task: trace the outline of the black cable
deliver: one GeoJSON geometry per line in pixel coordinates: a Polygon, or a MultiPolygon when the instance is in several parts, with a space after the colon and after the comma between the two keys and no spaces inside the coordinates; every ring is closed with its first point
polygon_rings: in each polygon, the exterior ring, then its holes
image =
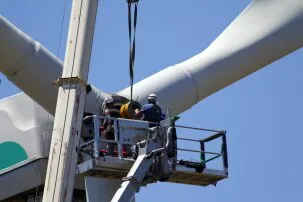
{"type": "Polygon", "coordinates": [[[130,44],[129,47],[129,65],[130,79],[131,99],[130,99],[132,102],[133,92],[133,83],[134,73],[135,55],[135,50],[136,52],[135,45],[136,45],[135,42],[136,31],[137,21],[138,5],[138,1],[133,1],[129,0],[128,3],[128,19],[129,37],[130,44]],[[132,26],[131,28],[132,22],[132,17],[131,12],[132,14],[131,6],[133,2],[135,4],[134,15],[134,25],[133,23],[134,28],[134,32],[133,41],[132,40],[132,26]]]}
{"type": "Polygon", "coordinates": [[[129,36],[129,68],[130,78],[131,94],[131,101],[132,99],[132,91],[133,85],[132,87],[133,79],[133,69],[132,54],[133,56],[132,51],[132,45],[131,41],[132,37],[132,30],[131,26],[132,22],[131,11],[131,4],[129,1],[128,6],[128,20],[129,36]]]}
{"type": "Polygon", "coordinates": [[[133,83],[134,71],[135,55],[136,51],[135,47],[136,49],[135,39],[136,33],[137,17],[137,8],[138,2],[135,2],[135,6],[134,19],[134,34],[133,41],[132,56],[132,70],[131,74],[132,72],[131,88],[131,99],[132,101],[133,89],[133,83]]]}

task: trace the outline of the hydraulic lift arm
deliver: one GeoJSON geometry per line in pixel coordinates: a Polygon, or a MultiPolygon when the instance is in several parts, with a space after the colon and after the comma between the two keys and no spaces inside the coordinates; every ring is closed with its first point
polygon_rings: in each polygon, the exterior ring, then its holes
{"type": "Polygon", "coordinates": [[[160,154],[164,156],[169,154],[166,152],[172,146],[173,134],[174,130],[171,126],[167,131],[166,140],[166,145],[163,147],[159,147],[163,141],[156,134],[156,137],[142,142],[138,143],[139,149],[139,155],[127,176],[122,179],[123,182],[118,190],[114,196],[111,202],[122,202],[129,201],[133,198],[135,194],[139,189],[144,178],[149,172],[151,167],[154,162],[156,156],[160,154]]]}
{"type": "Polygon", "coordinates": [[[130,201],[138,190],[140,188],[142,180],[143,180],[153,162],[153,156],[148,156],[148,152],[151,148],[151,144],[147,143],[146,142],[145,147],[139,149],[139,155],[127,176],[121,180],[123,181],[123,182],[118,190],[114,196],[112,200],[112,202],[117,202],[130,201]]]}

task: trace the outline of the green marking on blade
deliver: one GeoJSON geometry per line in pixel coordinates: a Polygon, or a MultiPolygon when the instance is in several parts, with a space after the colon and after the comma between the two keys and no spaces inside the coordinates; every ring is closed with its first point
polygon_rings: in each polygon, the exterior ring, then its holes
{"type": "Polygon", "coordinates": [[[26,152],[22,146],[15,142],[8,141],[0,144],[0,170],[7,168],[15,164],[25,160],[28,159],[27,153],[26,152]]]}

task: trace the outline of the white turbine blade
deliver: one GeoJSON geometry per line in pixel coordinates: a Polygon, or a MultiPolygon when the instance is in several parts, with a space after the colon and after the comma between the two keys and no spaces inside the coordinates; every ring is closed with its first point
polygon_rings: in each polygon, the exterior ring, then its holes
{"type": "Polygon", "coordinates": [[[46,49],[37,42],[33,41],[32,39],[1,16],[0,17],[0,58],[1,56],[0,65],[0,71],[7,76],[6,77],[38,103],[44,107],[48,111],[54,114],[57,95],[57,88],[51,83],[60,76],[62,69],[62,62],[58,60],[46,49]]]}
{"type": "MultiPolygon", "coordinates": [[[[62,69],[63,65],[61,60],[58,59],[44,47],[37,42],[33,40],[28,36],[9,22],[3,17],[0,14],[0,71],[12,82],[34,100],[50,113],[54,116],[58,91],[59,89],[52,84],[52,82],[62,76],[62,69]]],[[[85,111],[94,113],[99,111],[97,101],[101,102],[108,95],[98,90],[94,87],[92,87],[92,91],[88,95],[86,101],[86,106],[85,111]]]]}
{"type": "MultiPolygon", "coordinates": [[[[154,93],[158,94],[160,104],[164,108],[172,108],[174,114],[178,114],[188,109],[201,100],[232,83],[250,74],[280,58],[302,47],[303,43],[303,0],[256,0],[251,3],[227,28],[206,50],[182,63],[167,68],[141,81],[134,85],[134,98],[140,97],[138,101],[145,102],[146,98],[149,93],[154,93]]],[[[129,97],[130,89],[125,89],[117,94],[129,97]]]]}

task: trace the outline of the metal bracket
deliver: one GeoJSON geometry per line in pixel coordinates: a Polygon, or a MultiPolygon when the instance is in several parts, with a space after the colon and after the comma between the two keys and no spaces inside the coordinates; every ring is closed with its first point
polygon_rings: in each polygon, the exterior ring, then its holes
{"type": "Polygon", "coordinates": [[[67,77],[65,78],[60,78],[53,82],[53,85],[57,86],[58,87],[59,87],[65,84],[79,84],[86,87],[87,85],[86,81],[85,81],[82,79],[78,77],[67,77]]]}

